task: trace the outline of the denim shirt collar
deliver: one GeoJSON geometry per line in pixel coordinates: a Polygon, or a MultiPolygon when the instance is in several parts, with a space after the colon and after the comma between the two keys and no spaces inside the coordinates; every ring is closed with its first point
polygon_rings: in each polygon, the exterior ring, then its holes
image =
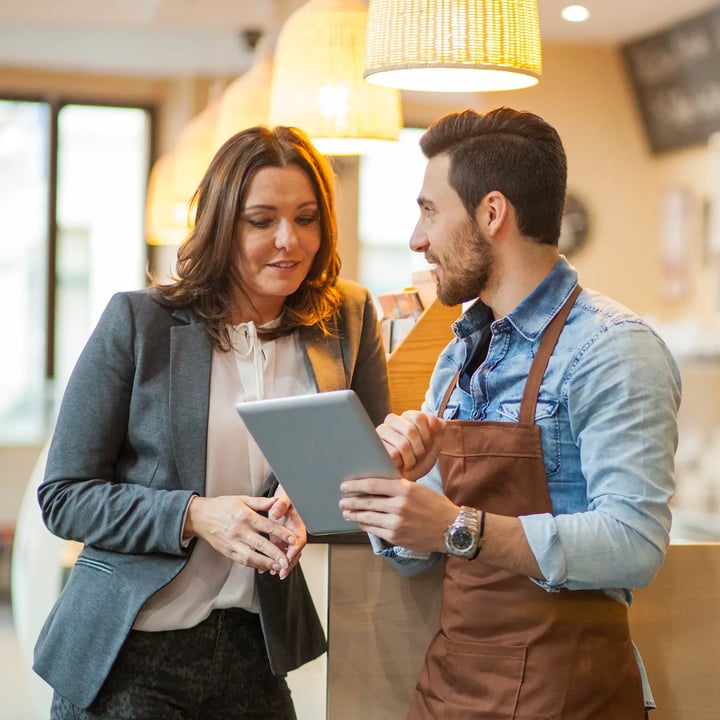
{"type": "Polygon", "coordinates": [[[491,323],[497,328],[508,323],[521,335],[530,342],[540,337],[551,320],[558,312],[577,284],[577,272],[561,255],[554,267],[536,288],[508,315],[493,322],[491,309],[479,299],[453,324],[453,332],[460,339],[468,336],[482,327],[491,323]]]}

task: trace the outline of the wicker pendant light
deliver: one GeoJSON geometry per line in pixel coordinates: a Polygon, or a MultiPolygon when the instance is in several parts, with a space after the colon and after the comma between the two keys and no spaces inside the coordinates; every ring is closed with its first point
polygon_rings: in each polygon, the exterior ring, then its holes
{"type": "Polygon", "coordinates": [[[361,0],[310,0],[290,15],[280,30],[275,53],[273,85],[270,104],[270,125],[294,125],[307,132],[319,149],[326,154],[360,154],[377,142],[397,140],[401,122],[400,97],[396,90],[369,85],[362,77],[368,9],[361,0]]]}
{"type": "Polygon", "coordinates": [[[370,83],[409,90],[441,92],[466,92],[519,89],[535,85],[539,80],[542,70],[540,34],[536,0],[370,0],[368,12],[367,45],[364,76],[370,83]]]}

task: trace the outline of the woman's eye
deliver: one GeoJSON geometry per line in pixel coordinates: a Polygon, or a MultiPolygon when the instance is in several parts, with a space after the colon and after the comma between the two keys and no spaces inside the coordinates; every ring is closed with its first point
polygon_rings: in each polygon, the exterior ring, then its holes
{"type": "Polygon", "coordinates": [[[259,229],[267,228],[272,224],[272,220],[267,218],[249,218],[245,220],[252,226],[259,229]]]}
{"type": "Polygon", "coordinates": [[[318,220],[318,214],[311,214],[313,215],[301,216],[297,218],[297,223],[301,225],[309,225],[318,220]]]}

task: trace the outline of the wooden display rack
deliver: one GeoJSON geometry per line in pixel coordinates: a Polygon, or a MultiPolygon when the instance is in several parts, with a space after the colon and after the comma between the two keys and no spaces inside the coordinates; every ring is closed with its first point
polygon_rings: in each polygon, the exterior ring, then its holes
{"type": "Polygon", "coordinates": [[[410,332],[402,341],[388,359],[388,371],[390,382],[392,411],[399,414],[409,409],[420,409],[430,377],[439,353],[453,337],[451,329],[452,323],[459,317],[461,310],[460,306],[447,307],[435,299],[418,319],[410,332]]]}

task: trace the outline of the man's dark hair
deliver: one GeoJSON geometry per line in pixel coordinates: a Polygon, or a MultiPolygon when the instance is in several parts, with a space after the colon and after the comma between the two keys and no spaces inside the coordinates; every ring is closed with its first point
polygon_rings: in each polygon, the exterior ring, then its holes
{"type": "Polygon", "coordinates": [[[491,190],[499,191],[511,202],[516,212],[518,227],[522,234],[535,239],[542,244],[557,245],[565,199],[567,176],[567,161],[562,142],[556,130],[536,114],[501,107],[482,114],[471,110],[447,114],[433,123],[420,139],[420,146],[427,159],[446,153],[450,159],[449,183],[458,194],[473,222],[478,204],[491,190]]]}

